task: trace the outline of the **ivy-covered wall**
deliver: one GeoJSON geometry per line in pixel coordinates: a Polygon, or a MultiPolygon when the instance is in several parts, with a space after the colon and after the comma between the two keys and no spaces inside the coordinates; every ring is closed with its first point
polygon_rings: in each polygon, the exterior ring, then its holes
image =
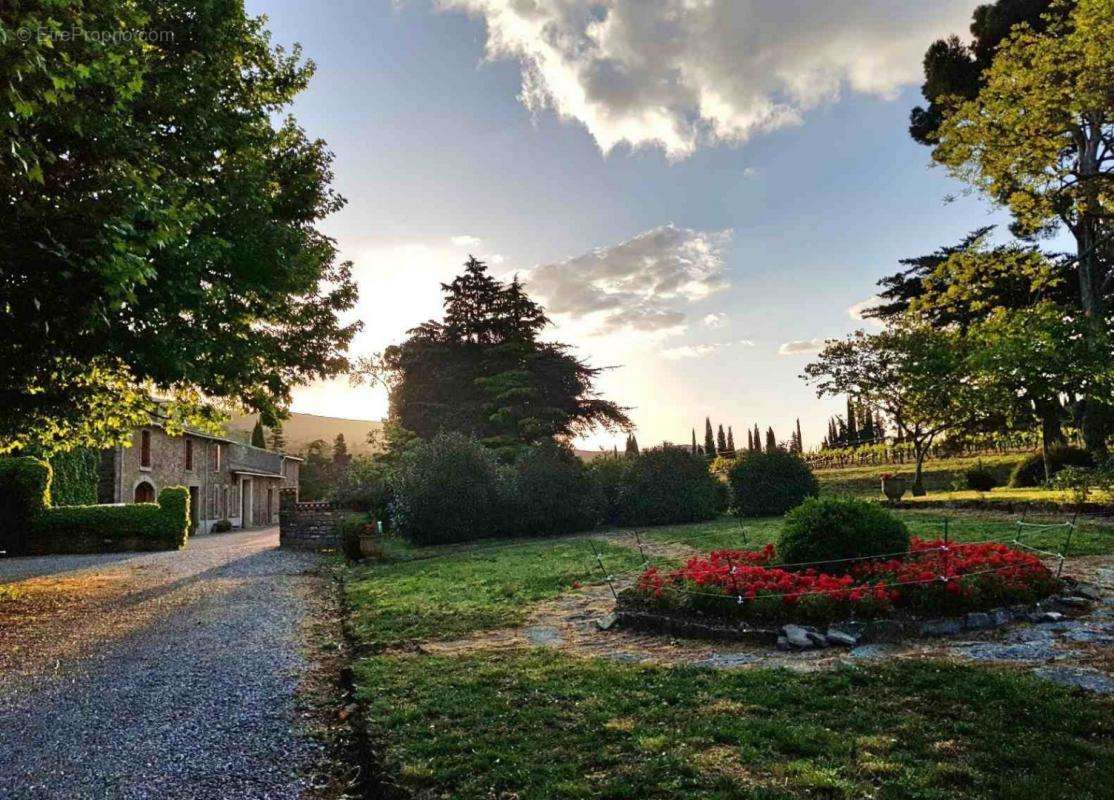
{"type": "Polygon", "coordinates": [[[53,481],[51,487],[51,497],[53,506],[90,505],[98,503],[98,481],[99,451],[83,448],[79,448],[68,452],[56,454],[50,457],[49,462],[53,471],[53,481]]]}

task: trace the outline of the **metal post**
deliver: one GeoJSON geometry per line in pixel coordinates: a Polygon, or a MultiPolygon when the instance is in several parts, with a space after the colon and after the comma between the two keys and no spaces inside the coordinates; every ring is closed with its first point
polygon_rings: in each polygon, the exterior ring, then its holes
{"type": "Polygon", "coordinates": [[[589,539],[589,543],[595,555],[596,560],[608,584],[614,599],[617,600],[617,594],[613,585],[611,576],[607,571],[602,559],[601,555],[593,540],[589,539]]]}
{"type": "Polygon", "coordinates": [[[643,564],[647,562],[646,554],[645,553],[640,535],[638,530],[634,530],[634,535],[636,539],[637,546],[643,561],[643,564]]]}

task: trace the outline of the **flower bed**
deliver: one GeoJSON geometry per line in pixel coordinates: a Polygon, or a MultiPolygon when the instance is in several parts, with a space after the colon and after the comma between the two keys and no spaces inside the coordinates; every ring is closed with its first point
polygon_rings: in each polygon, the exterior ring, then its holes
{"type": "Polygon", "coordinates": [[[689,559],[681,568],[664,573],[654,566],[646,570],[623,600],[629,605],[671,612],[686,612],[753,623],[805,622],[821,623],[854,618],[866,619],[889,615],[942,616],[982,610],[1004,605],[1034,602],[1057,592],[1060,583],[1036,556],[996,543],[947,544],[941,540],[913,539],[909,552],[848,561],[842,571],[833,572],[831,563],[821,573],[811,565],[776,565],[773,545],[758,551],[721,550],[689,559]]]}

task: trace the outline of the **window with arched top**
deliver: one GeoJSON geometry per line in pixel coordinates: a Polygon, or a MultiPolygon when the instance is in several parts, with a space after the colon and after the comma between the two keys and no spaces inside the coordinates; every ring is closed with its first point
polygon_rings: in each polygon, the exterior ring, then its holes
{"type": "Polygon", "coordinates": [[[151,467],[151,434],[149,430],[142,430],[141,435],[140,460],[140,466],[147,468],[151,467]]]}
{"type": "Polygon", "coordinates": [[[142,481],[135,487],[134,494],[134,501],[137,503],[155,503],[155,491],[153,486],[150,482],[142,481]]]}

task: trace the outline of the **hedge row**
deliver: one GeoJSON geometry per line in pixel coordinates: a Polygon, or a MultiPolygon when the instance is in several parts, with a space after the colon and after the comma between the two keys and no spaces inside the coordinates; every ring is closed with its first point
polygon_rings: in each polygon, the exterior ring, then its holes
{"type": "Polygon", "coordinates": [[[0,548],[9,553],[46,553],[176,549],[185,546],[189,525],[189,495],[186,487],[169,487],[160,492],[157,504],[149,503],[118,506],[87,505],[52,507],[50,490],[52,477],[49,465],[37,459],[26,457],[0,460],[0,548]]]}
{"type": "Polygon", "coordinates": [[[650,525],[711,520],[726,508],[727,487],[708,473],[705,460],[683,448],[657,448],[633,457],[600,458],[587,467],[567,448],[551,443],[525,449],[511,466],[500,464],[491,451],[473,440],[450,433],[422,443],[404,455],[389,477],[392,517],[399,532],[417,544],[434,544],[465,541],[496,536],[549,536],[589,530],[602,522],[621,525],[650,525]]]}

